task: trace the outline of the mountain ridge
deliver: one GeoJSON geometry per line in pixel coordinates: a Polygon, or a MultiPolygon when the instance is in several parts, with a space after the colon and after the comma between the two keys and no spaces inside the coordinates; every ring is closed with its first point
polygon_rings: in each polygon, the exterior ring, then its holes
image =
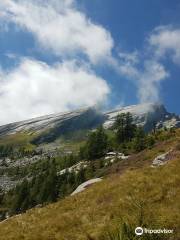
{"type": "Polygon", "coordinates": [[[116,116],[119,114],[129,112],[131,113],[136,124],[144,126],[146,131],[151,131],[155,123],[157,128],[168,127],[166,128],[176,127],[180,128],[180,117],[173,113],[168,112],[163,104],[146,103],[148,104],[143,104],[133,105],[111,110],[106,112],[101,112],[95,108],[84,108],[72,111],[47,115],[23,121],[12,123],[5,125],[0,126],[0,137],[13,134],[20,132],[44,132],[50,130],[54,131],[58,130],[59,134],[67,132],[63,128],[65,127],[67,131],[72,130],[76,130],[80,128],[90,129],[96,127],[100,124],[103,124],[105,128],[110,128],[115,120],[116,116]],[[81,126],[78,127],[79,124],[78,119],[82,119],[84,115],[85,119],[81,123],[81,126]]]}

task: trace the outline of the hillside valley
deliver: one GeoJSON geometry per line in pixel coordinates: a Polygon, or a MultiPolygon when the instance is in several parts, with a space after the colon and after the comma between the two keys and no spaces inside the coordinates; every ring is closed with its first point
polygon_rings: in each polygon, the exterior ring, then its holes
{"type": "MultiPolygon", "coordinates": [[[[82,109],[73,112],[51,115],[6,125],[0,127],[0,216],[1,220],[0,227],[0,233],[3,239],[52,239],[119,240],[118,234],[125,234],[123,240],[136,239],[133,229],[137,226],[145,226],[173,228],[176,234],[169,236],[160,236],[156,239],[178,240],[179,235],[178,230],[180,226],[178,213],[179,203],[178,175],[180,150],[180,134],[179,130],[180,118],[175,114],[169,113],[162,104],[144,104],[142,105],[135,105],[114,110],[105,113],[93,108],[82,109]]],[[[154,239],[146,237],[140,239],[154,239]]]]}
{"type": "Polygon", "coordinates": [[[94,108],[86,108],[71,112],[50,115],[15,123],[7,124],[9,125],[0,126],[0,147],[5,146],[4,151],[0,157],[0,187],[5,190],[8,190],[17,185],[18,181],[22,182],[24,178],[31,178],[32,174],[30,168],[36,167],[41,162],[46,161],[47,158],[59,158],[70,155],[74,153],[77,154],[81,145],[86,141],[88,133],[102,124],[106,130],[111,128],[118,114],[123,114],[129,112],[132,114],[134,123],[139,126],[143,126],[144,130],[148,132],[154,129],[178,127],[180,126],[180,117],[167,111],[163,105],[159,104],[143,104],[141,105],[135,105],[122,108],[107,112],[102,112],[94,108]],[[23,169],[24,173],[16,174],[20,169],[23,169]],[[5,151],[9,151],[8,155],[5,151]]]}
{"type": "Polygon", "coordinates": [[[163,133],[161,140],[153,148],[144,150],[124,160],[117,161],[107,167],[102,167],[101,172],[104,176],[102,181],[93,185],[84,191],[73,196],[67,196],[64,200],[60,200],[56,203],[39,208],[29,210],[24,214],[20,214],[0,223],[0,229],[1,239],[30,239],[34,240],[41,239],[63,239],[78,239],[117,240],[120,233],[124,236],[122,239],[163,239],[175,240],[180,239],[179,231],[180,227],[179,209],[180,197],[179,187],[180,149],[180,133],[178,129],[175,133],[171,134],[163,133]],[[162,228],[173,229],[174,234],[153,236],[149,235],[143,236],[139,238],[134,235],[134,228],[140,225],[153,229],[162,228]],[[156,166],[152,167],[153,161],[156,157],[168,152],[172,151],[163,165],[156,166]],[[128,231],[123,233],[124,225],[128,231]]]}

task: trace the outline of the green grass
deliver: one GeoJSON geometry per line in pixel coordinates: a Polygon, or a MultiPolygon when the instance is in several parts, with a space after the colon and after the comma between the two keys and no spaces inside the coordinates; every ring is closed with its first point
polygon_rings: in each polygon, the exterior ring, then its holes
{"type": "MultiPolygon", "coordinates": [[[[0,145],[8,145],[18,149],[19,148],[24,147],[25,152],[26,151],[30,151],[34,150],[37,146],[33,144],[32,145],[32,140],[36,138],[38,134],[29,132],[20,132],[20,133],[9,135],[8,136],[0,137],[0,145]]],[[[74,153],[77,153],[79,150],[80,146],[82,146],[83,145],[85,141],[79,138],[79,136],[78,134],[76,141],[70,138],[61,137],[54,142],[54,143],[60,151],[60,153],[62,153],[66,151],[70,151],[74,153]]],[[[48,144],[44,144],[43,143],[42,148],[46,149],[47,148],[48,149],[50,145],[48,144]]]]}
{"type": "Polygon", "coordinates": [[[26,150],[32,150],[34,149],[34,145],[30,143],[32,139],[33,139],[35,135],[30,133],[25,133],[21,132],[21,133],[14,134],[3,137],[0,137],[0,145],[10,145],[14,147],[25,147],[26,150]]]}

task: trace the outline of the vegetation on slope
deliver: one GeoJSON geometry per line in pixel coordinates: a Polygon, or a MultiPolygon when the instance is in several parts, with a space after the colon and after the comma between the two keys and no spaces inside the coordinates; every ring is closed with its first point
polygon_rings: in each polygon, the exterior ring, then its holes
{"type": "MultiPolygon", "coordinates": [[[[152,161],[157,155],[168,151],[174,148],[172,157],[178,170],[179,166],[178,158],[179,150],[178,145],[175,150],[175,145],[179,140],[180,132],[172,129],[170,130],[153,131],[152,133],[145,133],[142,128],[133,124],[132,117],[129,113],[118,116],[111,130],[106,130],[101,126],[96,130],[89,133],[86,141],[82,132],[84,144],[76,142],[74,147],[79,147],[80,151],[75,154],[61,156],[61,150],[60,155],[44,158],[30,165],[19,168],[7,169],[6,174],[11,175],[15,174],[16,178],[23,177],[24,179],[17,187],[11,190],[7,194],[0,193],[1,212],[7,212],[11,215],[23,212],[38,205],[45,206],[48,214],[44,216],[45,223],[37,213],[41,211],[44,215],[43,209],[30,210],[23,218],[30,215],[30,220],[27,219],[27,231],[32,228],[32,234],[34,238],[30,238],[28,234],[23,232],[22,239],[108,239],[112,240],[127,239],[136,239],[134,235],[134,230],[135,226],[149,226],[150,223],[152,227],[163,226],[163,222],[159,222],[150,210],[154,206],[156,212],[158,204],[163,204],[163,211],[165,211],[166,201],[165,202],[167,192],[172,191],[171,187],[168,183],[170,179],[170,171],[166,166],[155,169],[150,168],[152,161]],[[91,178],[100,176],[105,178],[104,183],[97,185],[97,193],[93,192],[95,198],[102,198],[102,200],[97,200],[96,204],[100,207],[100,215],[95,213],[91,216],[89,210],[94,212],[95,203],[92,197],[88,192],[73,198],[68,197],[64,200],[56,205],[47,205],[49,203],[62,199],[70,194],[81,183],[91,178]],[[58,212],[62,217],[67,215],[72,214],[72,222],[68,217],[67,222],[74,230],[69,232],[66,225],[61,218],[61,223],[57,227],[53,233],[50,229],[54,229],[54,220],[50,217],[51,207],[52,206],[52,215],[54,207],[58,205],[58,212]],[[120,151],[132,156],[127,160],[120,160],[116,159],[113,164],[107,165],[104,156],[109,151],[120,151]],[[90,161],[85,169],[81,168],[78,173],[65,171],[63,174],[59,174],[62,169],[70,167],[80,161],[90,161]],[[164,183],[164,178],[163,171],[169,171],[169,180],[166,179],[167,189],[165,187],[160,198],[155,190],[157,182],[153,180],[157,177],[159,171],[157,190],[163,189],[164,183]],[[38,238],[36,238],[36,226],[44,224],[47,228],[38,238]],[[31,221],[32,214],[38,215],[35,222],[31,221]],[[84,202],[80,203],[83,197],[88,199],[88,205],[84,202]],[[133,206],[137,211],[130,218],[133,206]],[[73,205],[77,203],[76,207],[81,212],[81,216],[73,205]],[[97,228],[90,228],[94,225],[93,220],[97,224],[97,228]],[[105,210],[101,209],[101,201],[105,210]],[[119,204],[120,212],[117,208],[116,204],[119,204]],[[51,227],[46,226],[48,221],[51,227]],[[66,202],[70,204],[68,209],[66,202]],[[75,232],[75,227],[77,228],[77,235],[75,232]],[[63,208],[68,212],[65,214],[63,208]],[[62,232],[64,237],[60,238],[62,232]],[[150,193],[146,193],[148,188],[150,193]],[[77,215],[81,219],[76,219],[77,215]],[[148,220],[148,216],[152,221],[148,220]],[[64,232],[63,228],[68,232],[64,232]],[[81,232],[79,227],[82,227],[81,232]],[[115,215],[115,208],[117,212],[115,215]]],[[[26,148],[28,140],[23,143],[23,138],[20,138],[14,152],[14,145],[10,145],[0,146],[0,152],[3,157],[9,156],[16,158],[24,156],[31,156],[35,150],[29,150],[26,148]]],[[[19,222],[20,216],[6,221],[9,223],[13,222],[12,230],[18,228],[26,222],[19,222]]],[[[175,185],[175,191],[177,192],[176,180],[173,175],[172,180],[175,185]]],[[[73,146],[68,135],[67,143],[73,146]]],[[[21,239],[20,235],[15,235],[15,239],[21,239]]],[[[167,220],[165,226],[172,226],[167,220]]],[[[173,214],[172,223],[176,222],[173,214]]],[[[177,208],[176,198],[175,200],[175,208],[177,208]]],[[[60,219],[55,213],[55,218],[60,219]]],[[[6,231],[1,236],[6,236],[6,231]]],[[[9,224],[7,228],[9,231],[9,224]]]]}
{"type": "Polygon", "coordinates": [[[10,146],[17,149],[20,148],[24,147],[25,149],[29,150],[34,149],[34,146],[30,143],[31,141],[36,135],[34,132],[34,134],[30,132],[20,132],[22,133],[18,133],[1,137],[0,138],[0,146],[4,145],[6,146],[10,146]]]}
{"type": "Polygon", "coordinates": [[[63,240],[67,239],[74,240],[117,240],[121,239],[125,240],[136,239],[167,239],[176,240],[180,238],[178,230],[180,229],[180,217],[179,213],[180,205],[180,191],[179,187],[180,177],[179,173],[180,169],[180,131],[174,132],[161,132],[156,136],[161,141],[151,148],[134,155],[130,159],[119,162],[109,168],[110,175],[101,182],[81,193],[72,197],[70,196],[56,203],[48,205],[43,208],[33,209],[28,211],[24,214],[14,217],[0,224],[0,235],[2,240],[6,239],[29,240],[47,240],[52,239],[63,240]],[[173,229],[175,234],[157,235],[146,235],[137,238],[133,232],[136,226],[141,226],[153,229],[162,228],[173,229]],[[169,151],[170,149],[174,149],[171,158],[166,165],[155,168],[150,166],[154,157],[163,152],[169,151]]]}

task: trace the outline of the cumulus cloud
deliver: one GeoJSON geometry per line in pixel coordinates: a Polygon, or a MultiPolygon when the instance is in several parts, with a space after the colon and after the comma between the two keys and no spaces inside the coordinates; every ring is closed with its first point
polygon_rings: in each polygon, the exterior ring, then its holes
{"type": "Polygon", "coordinates": [[[167,57],[171,56],[175,64],[180,64],[180,29],[176,28],[174,28],[171,26],[162,26],[155,28],[155,29],[151,34],[149,37],[149,42],[150,46],[154,48],[155,49],[153,49],[157,58],[167,57]]]}
{"type": "Polygon", "coordinates": [[[78,53],[86,55],[92,63],[96,63],[109,57],[114,44],[110,33],[106,29],[99,25],[94,23],[83,13],[77,10],[75,2],[72,0],[37,0],[8,0],[0,2],[0,15],[1,21],[14,23],[18,26],[32,33],[39,43],[40,46],[51,51],[58,56],[71,56],[78,53]]]}
{"type": "Polygon", "coordinates": [[[137,80],[136,78],[136,82],[138,89],[138,96],[142,104],[143,103],[153,102],[157,102],[160,100],[159,91],[160,83],[166,79],[169,75],[169,74],[165,68],[162,64],[154,60],[146,60],[144,63],[144,67],[143,71],[139,71],[139,76],[137,80]]]}
{"type": "MultiPolygon", "coordinates": [[[[35,40],[38,44],[38,47],[51,53],[59,58],[62,62],[52,66],[42,62],[25,58],[18,67],[8,72],[1,70],[0,77],[0,105],[1,123],[18,120],[50,113],[63,111],[78,107],[95,104],[104,99],[110,91],[106,81],[94,73],[90,68],[92,68],[100,63],[106,64],[111,67],[122,76],[132,81],[137,86],[137,95],[140,102],[152,102],[160,100],[159,89],[161,82],[167,78],[169,74],[162,61],[166,57],[171,57],[174,63],[180,63],[180,29],[176,29],[169,26],[162,26],[154,29],[149,36],[146,47],[138,51],[128,52],[122,51],[113,55],[114,46],[115,44],[110,32],[102,26],[94,22],[90,19],[84,13],[80,11],[75,0],[7,0],[5,1],[0,1],[0,13],[1,27],[7,27],[6,24],[13,23],[19,28],[27,31],[33,34],[35,40]],[[88,65],[83,64],[81,65],[72,59],[80,59],[82,55],[88,65]]],[[[12,54],[7,57],[12,58],[12,54]]]]}
{"type": "Polygon", "coordinates": [[[143,103],[154,102],[158,102],[160,99],[159,93],[159,89],[161,82],[165,80],[169,75],[168,71],[165,68],[162,63],[158,61],[155,57],[149,58],[144,58],[141,53],[142,52],[135,52],[129,53],[123,52],[119,53],[119,62],[115,59],[111,59],[112,64],[116,70],[120,75],[124,76],[133,82],[137,88],[137,96],[140,102],[143,103]]]}
{"type": "Polygon", "coordinates": [[[68,61],[51,66],[39,61],[28,59],[23,59],[19,66],[13,70],[8,72],[1,70],[0,79],[0,124],[4,124],[11,121],[16,121],[51,113],[65,111],[78,107],[91,106],[96,104],[101,101],[105,101],[106,98],[110,90],[105,80],[95,74],[87,65],[81,64],[81,67],[76,61],[68,61]]]}
{"type": "Polygon", "coordinates": [[[163,63],[164,58],[172,59],[173,63],[180,65],[180,28],[174,28],[171,26],[161,26],[155,28],[150,34],[148,39],[148,43],[146,53],[146,57],[143,61],[143,71],[138,70],[137,79],[136,83],[138,87],[138,95],[141,102],[150,102],[159,101],[160,97],[159,92],[160,83],[170,76],[170,74],[163,63]]]}
{"type": "MultiPolygon", "coordinates": [[[[8,29],[6,24],[14,23],[16,27],[32,33],[39,47],[46,50],[59,57],[59,62],[52,66],[42,62],[25,58],[17,57],[22,62],[15,68],[8,71],[1,70],[0,77],[0,124],[24,119],[55,112],[59,112],[81,107],[94,105],[106,99],[110,89],[106,81],[96,75],[91,68],[89,62],[92,64],[97,64],[111,57],[111,53],[114,43],[110,33],[103,27],[93,22],[83,13],[79,11],[74,0],[8,0],[0,2],[0,12],[1,28],[5,27],[6,32],[8,29]],[[79,63],[73,59],[76,59],[82,54],[87,57],[87,64],[83,62],[79,63]]],[[[16,60],[12,52],[6,57],[16,60]]]]}
{"type": "Polygon", "coordinates": [[[137,65],[139,61],[139,55],[137,51],[135,52],[131,52],[133,53],[127,52],[119,52],[118,56],[120,57],[118,59],[112,58],[109,60],[111,64],[114,68],[119,74],[131,79],[135,79],[138,78],[139,72],[137,65]]]}
{"type": "Polygon", "coordinates": [[[127,52],[121,51],[118,55],[118,59],[111,58],[111,63],[119,74],[126,77],[132,81],[136,85],[137,89],[137,94],[138,98],[141,103],[148,102],[156,102],[160,101],[160,89],[161,83],[167,79],[171,75],[164,63],[164,61],[167,58],[174,63],[178,65],[180,64],[180,29],[169,26],[160,26],[155,28],[149,35],[147,39],[146,44],[144,48],[138,51],[131,52],[127,52]]]}
{"type": "Polygon", "coordinates": [[[125,76],[131,80],[136,85],[137,89],[137,94],[138,98],[141,103],[148,102],[156,102],[160,100],[160,86],[162,82],[168,78],[170,74],[165,65],[163,61],[167,58],[172,60],[174,64],[180,65],[180,29],[169,26],[160,26],[155,28],[149,35],[144,49],[138,51],[130,52],[125,52],[121,51],[118,55],[120,59],[111,59],[111,62],[114,67],[119,73],[121,75],[125,76]]]}

